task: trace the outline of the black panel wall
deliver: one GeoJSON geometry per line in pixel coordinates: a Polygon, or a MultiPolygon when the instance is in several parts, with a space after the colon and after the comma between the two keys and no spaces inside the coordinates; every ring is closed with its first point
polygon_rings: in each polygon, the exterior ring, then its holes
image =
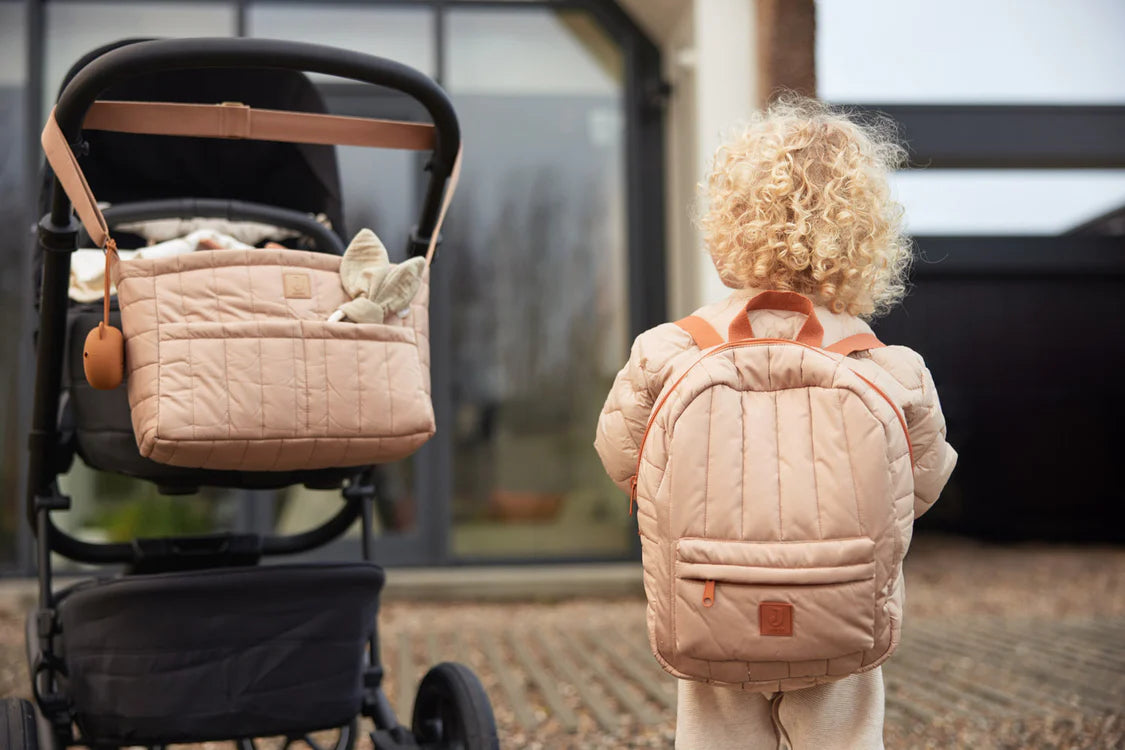
{"type": "Polygon", "coordinates": [[[908,345],[924,355],[937,384],[948,423],[949,439],[960,454],[959,464],[938,505],[918,523],[919,528],[939,529],[1003,540],[1031,539],[1125,541],[1125,326],[1125,241],[1115,237],[1087,243],[1061,238],[930,240],[918,239],[925,256],[943,261],[919,266],[914,276],[914,287],[903,306],[874,326],[883,341],[908,345]],[[1053,257],[1044,257],[1046,243],[1052,243],[1053,257]]]}

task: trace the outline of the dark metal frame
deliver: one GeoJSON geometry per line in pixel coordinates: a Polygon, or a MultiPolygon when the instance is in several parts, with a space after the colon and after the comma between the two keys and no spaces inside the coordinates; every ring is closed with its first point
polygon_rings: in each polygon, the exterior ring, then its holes
{"type": "MultiPolygon", "coordinates": [[[[125,565],[129,573],[149,573],[256,564],[265,556],[292,555],[320,547],[342,535],[358,518],[364,530],[361,551],[364,560],[372,559],[371,527],[376,490],[374,468],[354,474],[343,490],[344,505],[331,519],[305,532],[286,536],[228,533],[189,537],[134,540],[127,544],[89,543],[65,533],[52,522],[51,512],[68,510],[71,500],[58,491],[57,476],[65,467],[65,447],[60,445],[58,416],[68,305],[67,293],[71,255],[78,247],[79,230],[68,196],[54,179],[50,213],[39,222],[38,246],[43,256],[36,363],[36,376],[28,474],[27,513],[37,531],[39,602],[29,628],[33,693],[55,745],[87,744],[92,738],[74,738],[69,702],[57,677],[65,668],[57,650],[60,632],[56,597],[52,584],[52,551],[86,564],[125,565]]],[[[436,225],[443,192],[460,146],[460,130],[454,110],[444,92],[425,76],[400,64],[365,55],[307,44],[241,39],[193,39],[135,43],[106,53],[86,65],[68,84],[56,104],[56,118],[65,136],[80,149],[81,123],[89,106],[107,88],[138,73],[177,69],[263,67],[326,73],[399,90],[422,103],[436,126],[436,146],[426,168],[430,175],[419,218],[407,251],[413,254],[424,253],[436,225]]],[[[368,647],[363,714],[375,720],[377,747],[414,747],[413,735],[399,724],[382,692],[377,634],[373,631],[368,647]]],[[[230,212],[230,202],[206,207],[230,212]]],[[[177,210],[184,207],[177,203],[156,208],[177,210]]]]}
{"type": "Polygon", "coordinates": [[[913,105],[847,104],[845,108],[862,116],[888,116],[898,124],[901,138],[907,143],[911,167],[962,168],[1050,169],[1125,168],[1125,106],[1099,105],[913,105]]]}
{"type": "Polygon", "coordinates": [[[1125,277],[1125,238],[1088,236],[994,236],[974,237],[952,236],[925,236],[915,238],[920,252],[913,269],[913,277],[917,280],[980,278],[1002,278],[1011,279],[1035,277],[1065,278],[1086,277],[1104,279],[1125,277]]]}

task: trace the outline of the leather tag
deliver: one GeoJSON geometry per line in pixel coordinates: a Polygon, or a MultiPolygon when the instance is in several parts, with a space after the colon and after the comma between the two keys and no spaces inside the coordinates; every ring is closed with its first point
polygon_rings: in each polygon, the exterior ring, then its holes
{"type": "Polygon", "coordinates": [[[88,382],[93,388],[101,390],[113,390],[123,382],[125,352],[123,336],[118,328],[106,325],[101,321],[98,326],[89,332],[85,341],[83,356],[84,371],[88,382]]]}
{"type": "Polygon", "coordinates": [[[793,636],[793,609],[791,604],[783,602],[761,602],[759,606],[760,628],[760,634],[764,636],[793,636]]]}
{"type": "Polygon", "coordinates": [[[284,297],[291,298],[307,299],[311,298],[311,286],[310,279],[307,273],[284,273],[283,278],[284,297]]]}

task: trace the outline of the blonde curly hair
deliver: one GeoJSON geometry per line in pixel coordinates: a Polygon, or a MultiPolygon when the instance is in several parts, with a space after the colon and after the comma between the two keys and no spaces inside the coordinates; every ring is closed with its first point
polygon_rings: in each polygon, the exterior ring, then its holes
{"type": "Polygon", "coordinates": [[[863,124],[815,100],[789,95],[771,106],[716,152],[710,176],[701,187],[706,204],[700,219],[708,250],[725,285],[732,287],[797,291],[832,309],[870,319],[886,312],[906,295],[905,281],[912,257],[911,243],[902,230],[902,207],[891,198],[887,174],[905,161],[905,150],[896,142],[893,124],[885,120],[863,124]]]}

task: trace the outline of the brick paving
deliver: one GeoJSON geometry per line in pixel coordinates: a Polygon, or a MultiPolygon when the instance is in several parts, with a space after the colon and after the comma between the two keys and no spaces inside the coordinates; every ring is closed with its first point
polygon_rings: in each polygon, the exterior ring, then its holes
{"type": "MultiPolygon", "coordinates": [[[[1095,748],[1125,748],[1125,550],[1101,548],[991,547],[954,540],[919,540],[909,560],[906,626],[902,646],[886,667],[888,748],[1095,748]]],[[[505,748],[582,748],[670,747],[674,731],[675,681],[659,668],[647,649],[642,599],[629,599],[497,604],[389,602],[381,617],[384,662],[388,668],[387,694],[402,717],[408,717],[415,685],[428,666],[446,659],[466,662],[479,673],[492,698],[505,748]]],[[[26,694],[22,663],[22,634],[15,611],[0,609],[0,695],[26,694]]]]}
{"type": "MultiPolygon", "coordinates": [[[[987,615],[956,619],[920,618],[909,624],[901,646],[884,670],[887,693],[887,738],[889,747],[1125,747],[1125,616],[1071,619],[1044,623],[1037,618],[987,615]],[[1072,744],[1022,744],[1033,731],[1073,733],[1072,744]]],[[[451,619],[433,610],[418,623],[419,612],[404,613],[391,630],[408,627],[411,636],[388,647],[388,663],[401,666],[391,678],[392,697],[400,714],[408,716],[414,695],[396,680],[402,674],[420,675],[424,665],[451,658],[468,663],[482,676],[496,706],[496,714],[510,747],[668,747],[674,730],[675,682],[657,666],[644,637],[644,602],[614,603],[583,602],[526,609],[494,606],[463,611],[451,619]],[[428,638],[440,645],[432,655],[419,647],[428,638]]]]}
{"type": "MultiPolygon", "coordinates": [[[[886,740],[887,748],[1125,749],[1125,549],[989,545],[940,538],[917,540],[908,562],[907,615],[903,643],[884,669],[887,693],[886,740]]],[[[479,672],[493,699],[506,748],[576,748],[670,747],[674,732],[675,680],[661,670],[650,653],[645,635],[643,599],[532,604],[389,604],[381,621],[388,639],[388,665],[410,661],[413,675],[437,659],[456,658],[479,672]],[[436,653],[421,649],[426,642],[439,644],[436,653]]],[[[401,715],[408,715],[412,691],[397,689],[391,674],[392,697],[401,715]]]]}

